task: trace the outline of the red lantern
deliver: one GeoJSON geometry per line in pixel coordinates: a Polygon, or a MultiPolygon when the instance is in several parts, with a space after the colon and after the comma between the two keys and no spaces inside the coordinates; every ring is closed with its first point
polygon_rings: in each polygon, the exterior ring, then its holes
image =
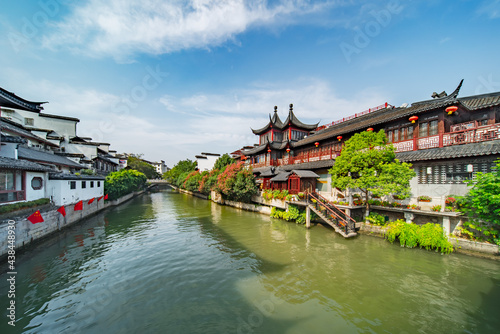
{"type": "Polygon", "coordinates": [[[372,129],[371,127],[366,130],[370,132],[373,131],[373,127],[372,129]]]}
{"type": "Polygon", "coordinates": [[[409,118],[409,122],[410,120],[413,124],[414,123],[418,120],[418,116],[412,116],[409,118]]]}
{"type": "Polygon", "coordinates": [[[445,110],[448,114],[449,115],[450,115],[457,111],[458,109],[458,107],[456,106],[449,106],[451,107],[447,107],[445,110]]]}
{"type": "Polygon", "coordinates": [[[343,137],[341,136],[337,136],[338,141],[341,141],[343,137]]]}
{"type": "Polygon", "coordinates": [[[272,149],[268,148],[267,152],[271,152],[271,150],[272,149]]]}
{"type": "Polygon", "coordinates": [[[317,148],[319,146],[319,142],[315,142],[314,144],[317,148]]]}
{"type": "Polygon", "coordinates": [[[287,152],[289,153],[290,152],[290,148],[287,148],[286,151],[287,152]]]}

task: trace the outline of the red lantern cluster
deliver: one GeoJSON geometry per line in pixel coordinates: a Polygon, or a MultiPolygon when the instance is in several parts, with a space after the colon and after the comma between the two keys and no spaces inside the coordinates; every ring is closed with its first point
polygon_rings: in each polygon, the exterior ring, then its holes
{"type": "Polygon", "coordinates": [[[410,122],[411,120],[411,123],[415,123],[418,119],[418,116],[411,116],[409,119],[410,122]]]}

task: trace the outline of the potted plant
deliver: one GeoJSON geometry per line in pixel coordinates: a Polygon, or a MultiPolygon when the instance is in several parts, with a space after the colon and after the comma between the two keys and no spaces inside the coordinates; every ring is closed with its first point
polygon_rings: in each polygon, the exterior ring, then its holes
{"type": "Polygon", "coordinates": [[[417,198],[419,200],[417,201],[424,202],[431,202],[431,198],[430,196],[422,195],[417,198]]]}
{"type": "Polygon", "coordinates": [[[431,211],[440,212],[441,210],[441,205],[434,205],[431,209],[433,210],[431,211]]]}

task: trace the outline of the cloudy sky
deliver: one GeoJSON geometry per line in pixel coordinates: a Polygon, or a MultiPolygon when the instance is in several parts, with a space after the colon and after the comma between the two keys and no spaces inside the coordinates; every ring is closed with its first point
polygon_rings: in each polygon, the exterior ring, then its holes
{"type": "Polygon", "coordinates": [[[429,0],[425,1],[291,0],[97,0],[79,1],[57,0],[4,2],[0,14],[0,86],[30,101],[47,101],[44,112],[77,117],[82,121],[78,125],[78,134],[109,143],[118,152],[142,153],[147,160],[165,160],[169,166],[203,152],[228,153],[258,140],[249,129],[263,127],[276,104],[282,118],[286,117],[289,103],[293,103],[296,115],[304,122],[324,124],[387,102],[396,106],[430,98],[432,92],[453,91],[461,79],[465,79],[460,96],[500,91],[500,1],[463,0],[451,1],[429,0]]]}

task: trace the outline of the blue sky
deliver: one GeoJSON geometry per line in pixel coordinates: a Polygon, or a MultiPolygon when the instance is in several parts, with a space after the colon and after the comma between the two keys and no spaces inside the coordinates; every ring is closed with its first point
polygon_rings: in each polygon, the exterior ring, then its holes
{"type": "Polygon", "coordinates": [[[465,79],[460,96],[500,91],[500,1],[459,0],[455,1],[394,1],[220,0],[106,0],[71,1],[67,0],[12,1],[2,7],[0,14],[0,86],[28,100],[47,101],[44,112],[80,118],[78,133],[110,144],[117,152],[143,153],[146,159],[154,161],[165,160],[169,166],[203,152],[228,153],[258,140],[249,129],[264,126],[275,104],[282,118],[286,117],[289,103],[293,103],[296,115],[304,122],[324,124],[387,102],[396,106],[430,98],[432,92],[453,91],[461,79],[465,79]]]}

